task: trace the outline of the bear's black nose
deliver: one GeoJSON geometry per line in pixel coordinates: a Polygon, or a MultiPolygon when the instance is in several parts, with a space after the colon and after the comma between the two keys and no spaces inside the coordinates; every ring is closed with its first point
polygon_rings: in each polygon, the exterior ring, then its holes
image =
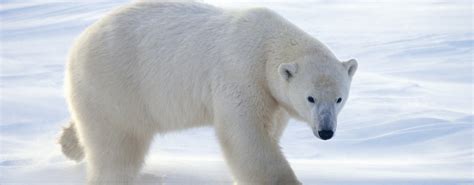
{"type": "Polygon", "coordinates": [[[320,130],[322,131],[318,131],[318,133],[321,139],[326,140],[330,139],[330,137],[331,139],[334,133],[332,130],[320,130]]]}

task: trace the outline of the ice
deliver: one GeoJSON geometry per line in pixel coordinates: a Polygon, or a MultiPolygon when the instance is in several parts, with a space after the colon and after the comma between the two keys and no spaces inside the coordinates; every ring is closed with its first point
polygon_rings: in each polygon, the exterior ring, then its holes
{"type": "MultiPolygon", "coordinates": [[[[474,183],[473,132],[473,46],[474,42],[472,2],[462,0],[370,1],[364,0],[350,1],[313,1],[287,2],[283,1],[231,2],[212,0],[204,2],[231,8],[241,8],[259,6],[271,8],[326,44],[344,61],[355,57],[359,62],[359,68],[354,79],[350,97],[343,112],[339,115],[338,128],[334,139],[327,141],[318,140],[304,123],[292,119],[281,141],[281,146],[300,180],[305,184],[391,184],[470,184],[474,183]]],[[[56,1],[22,1],[9,0],[0,2],[0,61],[0,184],[84,184],[85,164],[72,162],[63,156],[56,141],[60,130],[69,118],[64,98],[62,85],[66,55],[74,39],[81,31],[108,11],[127,2],[123,1],[60,2],[56,1]]],[[[232,179],[220,152],[216,138],[211,128],[200,128],[156,137],[139,180],[141,184],[231,184],[232,179]]]]}

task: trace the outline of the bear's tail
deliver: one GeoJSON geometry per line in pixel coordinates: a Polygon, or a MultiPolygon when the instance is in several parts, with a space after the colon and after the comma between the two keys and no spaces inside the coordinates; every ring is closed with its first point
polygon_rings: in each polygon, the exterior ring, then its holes
{"type": "Polygon", "coordinates": [[[84,157],[83,147],[81,145],[78,138],[75,126],[73,120],[69,121],[69,125],[67,127],[63,128],[62,134],[59,140],[59,143],[61,146],[63,154],[68,157],[68,158],[77,162],[80,162],[84,157]]]}

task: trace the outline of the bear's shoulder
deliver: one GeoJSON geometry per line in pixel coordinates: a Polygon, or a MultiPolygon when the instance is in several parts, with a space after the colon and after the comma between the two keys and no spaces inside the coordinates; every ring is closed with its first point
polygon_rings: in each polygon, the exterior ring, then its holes
{"type": "Polygon", "coordinates": [[[219,15],[223,13],[223,9],[211,5],[195,2],[180,2],[166,1],[162,2],[158,1],[138,1],[126,5],[117,9],[111,13],[111,15],[118,16],[128,16],[126,17],[135,16],[139,16],[143,19],[157,19],[161,17],[187,17],[207,15],[219,15]]]}
{"type": "Polygon", "coordinates": [[[279,15],[277,13],[270,9],[263,7],[256,7],[254,8],[250,8],[243,11],[242,12],[242,16],[241,14],[240,18],[250,20],[254,20],[259,22],[266,21],[266,22],[271,21],[277,19],[281,19],[279,15]]]}

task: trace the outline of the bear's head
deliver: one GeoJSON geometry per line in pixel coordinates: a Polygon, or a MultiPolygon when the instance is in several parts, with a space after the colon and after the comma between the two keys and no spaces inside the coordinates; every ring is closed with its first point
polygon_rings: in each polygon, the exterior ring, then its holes
{"type": "Polygon", "coordinates": [[[347,101],[352,78],[357,69],[357,61],[353,59],[345,62],[341,62],[332,57],[327,57],[309,56],[305,56],[289,63],[283,63],[278,66],[278,70],[280,77],[280,87],[285,87],[283,90],[284,103],[287,110],[293,117],[305,121],[312,129],[315,136],[325,140],[332,138],[336,129],[337,123],[337,116],[347,101]]]}

